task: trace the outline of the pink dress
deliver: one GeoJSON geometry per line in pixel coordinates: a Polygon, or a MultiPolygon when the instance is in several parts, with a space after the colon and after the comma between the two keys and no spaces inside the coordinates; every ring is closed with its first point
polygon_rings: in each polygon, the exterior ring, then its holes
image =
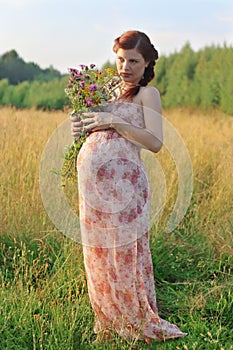
{"type": "MultiPolygon", "coordinates": [[[[152,262],[149,243],[150,209],[148,179],[143,162],[140,157],[140,148],[121,136],[115,131],[110,129],[92,133],[87,139],[79,154],[77,163],[78,173],[80,222],[85,266],[89,295],[95,316],[94,331],[97,333],[105,329],[113,329],[125,339],[141,339],[150,338],[161,340],[186,336],[178,327],[160,318],[157,311],[152,262]]],[[[144,122],[142,106],[129,103],[117,102],[108,105],[107,110],[135,126],[144,128],[144,122]]]]}

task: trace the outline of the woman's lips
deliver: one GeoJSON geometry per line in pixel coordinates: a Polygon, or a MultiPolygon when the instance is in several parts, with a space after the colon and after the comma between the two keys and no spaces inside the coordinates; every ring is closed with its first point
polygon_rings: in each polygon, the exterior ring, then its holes
{"type": "Polygon", "coordinates": [[[121,73],[121,76],[125,78],[129,77],[131,75],[128,73],[121,73]]]}

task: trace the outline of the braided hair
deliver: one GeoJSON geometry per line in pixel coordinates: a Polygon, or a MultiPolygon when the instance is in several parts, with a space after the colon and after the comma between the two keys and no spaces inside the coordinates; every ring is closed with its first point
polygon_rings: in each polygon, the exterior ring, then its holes
{"type": "Polygon", "coordinates": [[[125,92],[120,98],[127,99],[132,99],[139,91],[141,86],[146,86],[154,77],[154,67],[158,58],[158,52],[151,43],[149,37],[145,33],[138,31],[131,30],[124,33],[119,37],[114,40],[113,50],[116,54],[119,48],[127,50],[130,49],[136,49],[143,57],[146,62],[149,62],[148,66],[145,69],[144,74],[142,78],[137,85],[132,87],[125,92]]]}

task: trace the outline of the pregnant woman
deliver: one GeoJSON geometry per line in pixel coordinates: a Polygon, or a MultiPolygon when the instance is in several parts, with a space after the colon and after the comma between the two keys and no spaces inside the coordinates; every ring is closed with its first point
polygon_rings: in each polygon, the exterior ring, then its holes
{"type": "Polygon", "coordinates": [[[146,171],[140,156],[140,149],[144,148],[156,153],[161,149],[163,140],[162,131],[161,100],[157,89],[147,85],[154,78],[154,68],[158,54],[147,35],[138,31],[128,31],[115,39],[113,49],[116,54],[116,63],[121,82],[112,101],[105,106],[102,112],[82,113],[82,121],[77,117],[72,118],[72,135],[76,136],[83,129],[91,131],[78,156],[77,165],[78,171],[80,224],[81,229],[85,267],[88,286],[88,292],[95,316],[94,330],[97,334],[97,340],[103,340],[109,338],[113,330],[126,339],[144,339],[149,343],[151,339],[163,340],[186,336],[183,332],[175,325],[159,317],[157,308],[152,261],[149,244],[150,206],[149,198],[150,192],[146,171]]]}

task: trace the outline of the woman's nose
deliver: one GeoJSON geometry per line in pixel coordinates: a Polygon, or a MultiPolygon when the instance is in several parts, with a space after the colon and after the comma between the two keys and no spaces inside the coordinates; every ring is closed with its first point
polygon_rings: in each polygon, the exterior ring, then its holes
{"type": "Polygon", "coordinates": [[[126,70],[129,68],[129,65],[127,61],[124,61],[123,65],[123,69],[126,70]]]}

